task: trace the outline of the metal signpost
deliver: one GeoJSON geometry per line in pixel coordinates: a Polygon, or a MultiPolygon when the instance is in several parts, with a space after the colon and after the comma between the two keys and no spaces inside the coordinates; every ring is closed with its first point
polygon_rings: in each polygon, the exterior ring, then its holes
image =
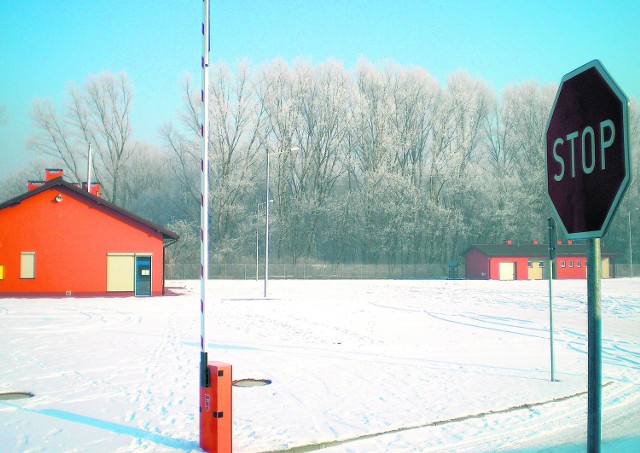
{"type": "Polygon", "coordinates": [[[628,99],[609,74],[599,60],[594,60],[564,76],[557,93],[546,130],[546,154],[547,188],[552,207],[569,239],[589,239],[588,272],[588,408],[587,447],[589,452],[599,452],[601,440],[601,293],[601,258],[600,239],[604,236],[630,181],[628,122],[628,99]]]}
{"type": "Polygon", "coordinates": [[[550,320],[549,324],[550,336],[550,377],[552,382],[555,382],[554,371],[554,337],[553,314],[553,292],[552,288],[554,264],[556,255],[557,234],[555,222],[553,218],[548,218],[549,242],[549,314],[550,320]]]}

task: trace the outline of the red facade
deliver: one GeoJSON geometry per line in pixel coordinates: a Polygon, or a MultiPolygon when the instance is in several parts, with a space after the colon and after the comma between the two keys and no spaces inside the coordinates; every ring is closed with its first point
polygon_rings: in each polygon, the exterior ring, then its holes
{"type": "Polygon", "coordinates": [[[17,295],[66,295],[77,296],[100,295],[162,295],[164,288],[164,246],[177,240],[177,235],[80,189],[58,177],[20,196],[0,204],[0,296],[17,295]]]}
{"type": "MultiPolygon", "coordinates": [[[[540,244],[536,242],[532,244],[516,245],[509,241],[505,244],[491,245],[473,245],[463,253],[465,260],[465,273],[467,279],[517,280],[526,280],[548,278],[548,245],[540,244]]],[[[556,245],[557,255],[554,266],[554,279],[587,279],[587,245],[570,243],[556,245]]],[[[603,252],[602,256],[603,268],[603,278],[613,277],[615,273],[614,258],[615,254],[608,252],[603,252]]]]}

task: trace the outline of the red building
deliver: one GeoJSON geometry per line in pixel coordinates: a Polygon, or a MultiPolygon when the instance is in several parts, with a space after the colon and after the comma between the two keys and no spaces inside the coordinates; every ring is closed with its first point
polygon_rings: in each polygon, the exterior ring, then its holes
{"type": "MultiPolygon", "coordinates": [[[[465,260],[465,274],[468,279],[519,280],[531,280],[548,278],[548,244],[538,244],[536,240],[531,244],[514,244],[509,240],[505,244],[483,245],[473,245],[463,252],[465,260]]],[[[569,241],[565,244],[559,241],[556,249],[557,253],[554,269],[554,279],[587,279],[587,264],[588,244],[575,244],[569,241]]],[[[615,276],[615,254],[607,251],[602,251],[602,278],[609,278],[615,276]]]]}
{"type": "Polygon", "coordinates": [[[23,295],[35,296],[54,295],[80,296],[99,295],[160,295],[164,293],[164,248],[179,239],[176,234],[102,199],[99,184],[91,184],[91,193],[74,184],[64,181],[59,170],[47,170],[47,182],[29,182],[29,191],[0,205],[0,296],[23,295]]]}

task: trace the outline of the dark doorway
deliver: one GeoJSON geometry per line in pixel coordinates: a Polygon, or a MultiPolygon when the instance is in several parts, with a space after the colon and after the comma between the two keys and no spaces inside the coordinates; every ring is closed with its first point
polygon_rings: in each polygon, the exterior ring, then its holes
{"type": "Polygon", "coordinates": [[[135,292],[136,296],[151,296],[151,256],[136,256],[135,260],[136,274],[136,281],[135,292]]]}

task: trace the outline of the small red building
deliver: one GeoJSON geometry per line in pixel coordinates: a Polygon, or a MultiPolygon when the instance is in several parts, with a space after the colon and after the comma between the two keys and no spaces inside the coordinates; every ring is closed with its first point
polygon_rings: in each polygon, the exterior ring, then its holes
{"type": "Polygon", "coordinates": [[[53,295],[60,296],[131,295],[147,296],[164,294],[164,248],[179,239],[176,234],[102,199],[97,184],[91,184],[91,192],[63,180],[60,170],[47,170],[48,181],[28,183],[31,190],[0,205],[0,296],[36,296],[53,295]]]}
{"type": "MultiPolygon", "coordinates": [[[[548,269],[549,245],[535,242],[531,244],[514,244],[509,240],[504,244],[482,245],[473,245],[463,252],[465,260],[465,274],[468,279],[517,280],[531,280],[548,278],[548,269]]],[[[560,240],[556,248],[557,253],[554,269],[554,279],[587,279],[587,264],[588,244],[575,244],[570,241],[563,245],[560,240]]],[[[602,278],[609,278],[615,276],[615,254],[607,251],[602,251],[602,278]]]]}

